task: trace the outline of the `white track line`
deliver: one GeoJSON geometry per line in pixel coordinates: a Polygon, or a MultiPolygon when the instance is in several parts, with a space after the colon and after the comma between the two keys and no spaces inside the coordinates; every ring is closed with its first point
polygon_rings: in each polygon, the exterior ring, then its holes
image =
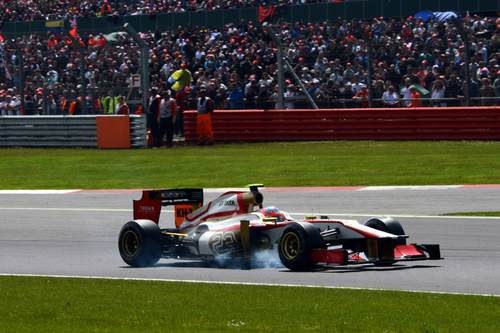
{"type": "Polygon", "coordinates": [[[378,191],[399,190],[442,190],[462,188],[464,186],[462,185],[420,185],[416,186],[369,186],[356,190],[359,191],[378,191]]]}
{"type": "Polygon", "coordinates": [[[426,291],[416,290],[405,290],[378,288],[347,287],[331,286],[306,285],[294,284],[282,284],[264,283],[246,282],[224,281],[194,280],[161,279],[155,278],[137,278],[121,277],[99,276],[83,276],[61,275],[24,274],[20,274],[0,273],[0,276],[29,277],[60,278],[83,279],[96,279],[113,280],[136,281],[147,281],[170,282],[186,283],[209,284],[235,285],[252,286],[290,287],[295,288],[312,288],[331,289],[354,290],[384,291],[391,292],[425,293],[428,294],[456,295],[469,296],[494,297],[500,297],[500,295],[492,294],[461,293],[457,292],[426,291]]]}
{"type": "MultiPolygon", "coordinates": [[[[500,220],[500,217],[492,216],[452,216],[430,215],[393,214],[379,213],[331,213],[309,212],[289,212],[290,215],[297,216],[318,216],[341,217],[363,217],[386,216],[397,218],[414,218],[437,219],[481,219],[500,220]]],[[[98,208],[70,208],[48,207],[0,207],[0,211],[54,211],[59,211],[63,212],[68,211],[95,212],[132,212],[133,209],[98,208]]],[[[173,213],[173,210],[167,210],[163,209],[161,213],[173,213]]]]}
{"type": "Polygon", "coordinates": [[[40,194],[44,195],[57,194],[66,194],[75,193],[80,191],[82,190],[73,189],[69,189],[67,190],[0,190],[0,195],[10,195],[15,194],[15,195],[19,194],[23,195],[30,194],[40,194]]]}

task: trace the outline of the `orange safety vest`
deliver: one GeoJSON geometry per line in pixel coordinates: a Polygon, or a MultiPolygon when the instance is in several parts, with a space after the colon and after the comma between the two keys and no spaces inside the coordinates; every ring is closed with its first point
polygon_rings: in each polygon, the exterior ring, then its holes
{"type": "Polygon", "coordinates": [[[60,106],[60,110],[61,114],[64,113],[64,112],[66,108],[67,103],[67,99],[64,97],[61,98],[60,106]]]}
{"type": "Polygon", "coordinates": [[[75,100],[71,102],[69,109],[69,114],[72,115],[73,115],[76,109],[77,102],[75,101],[77,100],[75,100]]]}

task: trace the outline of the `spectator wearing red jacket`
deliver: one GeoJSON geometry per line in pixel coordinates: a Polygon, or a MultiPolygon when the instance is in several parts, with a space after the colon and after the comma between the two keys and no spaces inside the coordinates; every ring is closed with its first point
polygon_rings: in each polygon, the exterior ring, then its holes
{"type": "Polygon", "coordinates": [[[412,85],[410,88],[410,98],[411,98],[410,102],[408,106],[410,108],[422,107],[422,104],[421,95],[415,86],[412,85]]]}
{"type": "Polygon", "coordinates": [[[123,96],[119,96],[118,99],[118,104],[116,107],[115,113],[119,115],[129,115],[130,111],[128,105],[127,105],[123,96]]]}

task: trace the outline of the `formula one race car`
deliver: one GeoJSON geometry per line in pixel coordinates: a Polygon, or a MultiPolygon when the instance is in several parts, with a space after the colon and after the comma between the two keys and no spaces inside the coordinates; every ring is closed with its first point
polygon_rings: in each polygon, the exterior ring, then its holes
{"type": "Polygon", "coordinates": [[[182,189],[150,190],[144,191],[141,200],[133,200],[134,220],[127,223],[121,229],[118,243],[121,256],[126,263],[135,267],[153,266],[160,258],[193,259],[213,260],[220,256],[235,258],[248,263],[253,253],[277,248],[281,263],[289,269],[298,271],[309,270],[317,264],[332,264],[343,265],[372,263],[376,265],[390,265],[398,261],[441,259],[439,244],[406,244],[407,237],[399,222],[391,218],[371,218],[363,225],[354,220],[344,220],[330,219],[324,216],[296,220],[287,213],[274,207],[263,208],[263,194],[258,189],[263,185],[251,185],[249,192],[233,191],[225,193],[203,205],[203,189],[182,189]],[[175,229],[162,229],[158,226],[161,206],[175,205],[175,229]]]}

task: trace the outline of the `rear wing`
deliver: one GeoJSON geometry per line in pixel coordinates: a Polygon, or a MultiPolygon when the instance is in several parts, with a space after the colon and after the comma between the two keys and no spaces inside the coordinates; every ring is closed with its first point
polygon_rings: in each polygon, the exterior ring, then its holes
{"type": "Polygon", "coordinates": [[[153,190],[143,191],[143,195],[148,192],[150,198],[156,200],[161,200],[161,205],[166,206],[180,204],[199,203],[203,203],[203,189],[197,188],[187,188],[183,189],[171,189],[153,190]]]}
{"type": "Polygon", "coordinates": [[[178,207],[181,214],[189,214],[192,210],[202,206],[203,204],[203,189],[197,188],[184,188],[180,189],[143,190],[141,199],[133,201],[133,219],[148,219],[158,224],[161,211],[161,206],[167,206],[176,205],[176,225],[178,218],[177,213],[178,207]]]}

